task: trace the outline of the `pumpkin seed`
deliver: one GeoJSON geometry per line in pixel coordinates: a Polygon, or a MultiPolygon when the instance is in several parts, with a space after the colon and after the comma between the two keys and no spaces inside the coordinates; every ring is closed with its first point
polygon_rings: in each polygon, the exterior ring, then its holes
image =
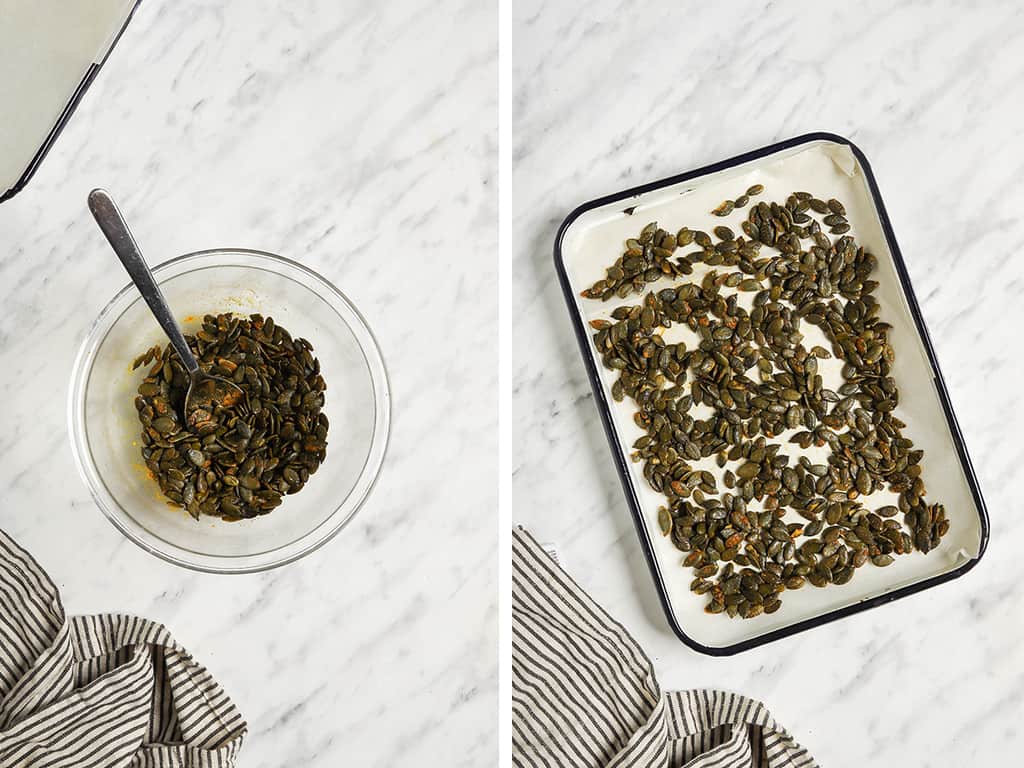
{"type": "MultiPolygon", "coordinates": [[[[284,494],[299,492],[326,457],[329,422],[322,411],[326,387],[310,343],[260,315],[209,314],[203,317],[201,330],[185,337],[202,370],[231,378],[247,395],[240,403],[217,407],[190,426],[179,420],[190,380],[172,346],[154,347],[135,359],[138,366],[154,364],[138,387],[134,405],[143,428],[141,453],[145,464],[167,498],[197,519],[203,514],[230,519],[249,518],[267,514],[279,505],[284,494]]],[[[593,328],[607,331],[612,324],[596,323],[593,328]]]]}
{"type": "MultiPolygon", "coordinates": [[[[658,511],[659,527],[685,555],[683,566],[695,569],[694,593],[708,595],[707,612],[748,618],[781,609],[784,593],[809,583],[818,588],[848,583],[861,566],[888,567],[898,555],[935,549],[951,527],[941,504],[927,504],[921,469],[923,454],[903,432],[905,424],[893,415],[900,396],[891,372],[895,356],[875,298],[877,259],[850,236],[845,207],[833,198],[825,202],[805,191],[795,192],[782,202],[750,202],[764,187],[756,184],[734,200],[725,200],[713,213],[723,217],[746,205],[741,237],[728,225],[712,228],[718,244],[704,231],[683,226],[674,236],[652,223],[627,242],[622,256],[582,295],[602,300],[639,294],[639,303],[617,307],[608,317],[592,322],[594,343],[604,365],[616,373],[612,396],[636,405],[635,422],[646,433],[633,444],[632,460],[642,463],[644,478],[668,503],[658,511]],[[823,386],[818,360],[841,360],[844,383],[832,390],[823,386]],[[668,343],[661,333],[674,325],[686,326],[701,339],[696,346],[668,343]],[[832,347],[803,347],[803,324],[817,326],[832,347]],[[829,457],[819,463],[785,452],[786,442],[802,449],[823,448],[829,457]],[[882,488],[896,492],[899,501],[870,510],[866,504],[882,488]],[[677,258],[672,251],[693,242],[701,249],[677,258]],[[716,464],[724,486],[698,462],[716,464]],[[700,262],[709,268],[700,280],[688,278],[700,262]],[[750,310],[737,299],[746,291],[755,292],[750,310]],[[700,418],[690,411],[695,405],[704,407],[700,418]]],[[[152,437],[169,442],[178,426],[173,423],[152,437]]],[[[154,423],[166,414],[139,412],[154,423]]]]}

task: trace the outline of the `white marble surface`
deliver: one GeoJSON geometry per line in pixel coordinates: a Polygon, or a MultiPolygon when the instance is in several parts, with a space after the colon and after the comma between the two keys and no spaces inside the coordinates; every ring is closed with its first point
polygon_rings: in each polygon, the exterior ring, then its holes
{"type": "Polygon", "coordinates": [[[236,2],[143,0],[135,19],[55,148],[27,189],[0,209],[0,524],[33,553],[59,583],[69,612],[125,611],[162,621],[221,681],[251,724],[239,764],[247,768],[282,766],[494,765],[497,748],[495,398],[496,202],[496,34],[494,9],[471,2],[236,2]],[[217,577],[186,572],[153,558],[121,537],[94,506],[73,465],[64,421],[68,370],[87,326],[126,278],[86,212],[85,194],[99,184],[117,196],[152,262],[209,246],[250,246],[298,259],[339,285],[364,313],[378,338],[389,369],[395,409],[390,447],[380,481],[354,523],[320,551],[281,570],[245,577],[217,577]]]}
{"type": "Polygon", "coordinates": [[[1024,270],[1015,250],[1024,244],[1024,147],[1020,140],[1024,78],[1024,10],[1014,3],[935,3],[809,4],[792,2],[736,4],[623,2],[559,3],[533,0],[515,5],[510,41],[512,145],[511,215],[513,284],[505,289],[517,327],[502,352],[513,358],[510,520],[524,524],[542,541],[555,543],[580,583],[630,629],[655,660],[662,683],[669,688],[720,686],[762,699],[825,766],[890,765],[941,766],[994,764],[1016,756],[1024,745],[1024,601],[1019,498],[1021,414],[1018,393],[1023,368],[1018,329],[1024,320],[1019,296],[1024,270]],[[967,577],[922,594],[725,660],[701,656],[676,641],[661,613],[609,453],[551,261],[551,248],[558,222],[580,202],[816,129],[847,135],[867,153],[875,171],[935,345],[992,517],[989,553],[967,577]]]}

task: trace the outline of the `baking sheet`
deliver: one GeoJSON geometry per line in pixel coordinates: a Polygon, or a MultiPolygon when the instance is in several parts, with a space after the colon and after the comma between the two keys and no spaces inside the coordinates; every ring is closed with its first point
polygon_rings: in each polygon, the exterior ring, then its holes
{"type": "Polygon", "coordinates": [[[3,118],[0,122],[0,200],[14,192],[26,182],[101,63],[107,55],[137,4],[138,0],[89,0],[85,2],[67,2],[63,0],[0,0],[0,103],[3,107],[3,118]]]}
{"type": "MultiPolygon", "coordinates": [[[[642,475],[642,465],[628,460],[634,440],[646,433],[633,423],[633,402],[615,403],[609,393],[616,374],[604,368],[589,342],[586,353],[595,364],[602,386],[599,399],[610,411],[618,462],[628,467],[628,482],[639,508],[641,533],[648,541],[664,587],[666,606],[677,626],[693,641],[712,650],[731,647],[951,572],[980,556],[984,542],[984,512],[974,492],[940,397],[934,371],[913,316],[865,172],[849,145],[827,140],[815,140],[694,179],[673,184],[587,210],[566,225],[561,241],[561,256],[576,310],[585,322],[607,317],[617,305],[638,303],[638,295],[604,302],[579,298],[579,292],[604,276],[605,268],[622,253],[624,242],[652,220],[673,233],[682,226],[708,231],[722,223],[739,232],[750,206],[721,219],[708,213],[724,199],[733,199],[753,184],[763,184],[766,192],[752,201],[782,201],[795,190],[807,191],[822,199],[837,198],[845,203],[852,235],[879,259],[877,296],[882,318],[894,326],[889,338],[897,354],[892,373],[901,392],[896,415],[908,425],[903,433],[926,453],[921,465],[929,502],[944,502],[952,527],[939,548],[926,555],[916,553],[898,557],[889,568],[861,567],[849,584],[784,592],[779,612],[745,620],[705,614],[706,599],[688,591],[693,571],[680,565],[684,556],[658,528],[657,511],[666,498],[651,489],[642,475]]],[[[828,456],[828,448],[803,450],[788,441],[793,429],[773,439],[794,462],[802,453],[818,463],[828,456]]],[[[842,384],[839,360],[818,361],[826,388],[842,384]]],[[[820,330],[804,322],[805,345],[831,347],[820,330]]],[[[869,509],[896,502],[896,495],[885,490],[862,499],[869,509]]],[[[697,339],[688,328],[674,327],[664,334],[666,341],[697,339]]],[[[722,477],[712,457],[693,465],[722,477]]],[[[709,268],[700,263],[688,279],[698,282],[709,268]]],[[[738,295],[748,309],[754,292],[738,295]]],[[[785,522],[803,520],[790,510],[785,522]]],[[[668,280],[647,287],[656,290],[672,282],[668,280]]]]}

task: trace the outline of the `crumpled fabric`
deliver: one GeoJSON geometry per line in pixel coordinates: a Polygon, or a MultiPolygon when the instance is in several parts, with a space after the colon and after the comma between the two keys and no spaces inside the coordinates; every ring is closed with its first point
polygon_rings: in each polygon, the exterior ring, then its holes
{"type": "Polygon", "coordinates": [[[0,530],[0,768],[229,768],[233,766],[248,726],[216,680],[158,623],[132,616],[110,614],[67,617],[57,589],[41,566],[6,534],[0,530]]]}
{"type": "Polygon", "coordinates": [[[816,761],[774,720],[761,702],[720,689],[662,692],[649,659],[628,632],[585,593],[526,531],[518,527],[513,534],[513,723],[513,765],[524,768],[800,768],[816,768],[816,761]]]}

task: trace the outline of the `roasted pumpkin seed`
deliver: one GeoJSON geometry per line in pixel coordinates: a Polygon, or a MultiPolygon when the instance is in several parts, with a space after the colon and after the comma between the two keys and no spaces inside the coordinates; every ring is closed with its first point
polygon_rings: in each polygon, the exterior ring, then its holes
{"type": "MultiPolygon", "coordinates": [[[[167,498],[197,519],[203,514],[232,520],[266,515],[280,504],[284,495],[299,492],[325,459],[329,421],[322,411],[326,386],[311,344],[261,315],[210,314],[203,317],[201,329],[185,338],[203,370],[231,378],[246,394],[245,400],[227,407],[219,405],[189,426],[181,418],[189,378],[172,346],[154,347],[134,360],[139,366],[153,364],[138,387],[134,405],[143,428],[141,453],[146,466],[167,498]]],[[[612,323],[595,323],[592,327],[605,333],[612,323]]]]}
{"type": "MultiPolygon", "coordinates": [[[[877,259],[852,238],[843,203],[798,191],[781,202],[750,202],[764,187],[755,184],[734,200],[726,200],[712,212],[723,217],[746,205],[740,236],[723,224],[711,229],[718,243],[702,230],[683,227],[673,235],[652,223],[627,242],[623,254],[583,296],[603,300],[640,293],[642,299],[592,323],[595,345],[604,365],[617,374],[612,395],[636,405],[635,423],[646,433],[634,443],[633,460],[642,463],[645,480],[668,501],[657,513],[660,528],[685,555],[683,566],[695,569],[694,593],[708,595],[707,612],[748,618],[780,610],[785,590],[846,584],[865,563],[882,568],[915,549],[925,553],[938,546],[951,525],[941,504],[927,504],[921,469],[923,455],[903,433],[905,424],[893,415],[900,396],[891,372],[895,354],[875,296],[877,259]],[[818,362],[834,358],[842,363],[843,384],[833,390],[824,385],[818,362]],[[676,324],[685,326],[700,338],[696,346],[668,343],[662,333],[676,324]],[[786,444],[828,450],[828,459],[815,464],[806,456],[791,457],[783,449],[786,444]],[[804,323],[821,329],[832,348],[804,347],[804,323]],[[898,502],[869,509],[868,502],[878,490],[893,491],[898,502]],[[700,250],[674,257],[674,249],[694,242],[700,250]],[[737,300],[743,292],[754,292],[751,310],[737,300]],[[701,262],[708,269],[700,280],[687,278],[701,262]],[[721,473],[722,491],[715,475],[702,467],[713,465],[721,473]],[[697,405],[705,409],[700,417],[690,411],[697,405]],[[650,291],[652,282],[670,286],[650,291]]],[[[172,417],[167,430],[153,436],[168,441],[178,428],[172,417]]],[[[155,410],[146,413],[152,424],[169,417],[155,410]]]]}

